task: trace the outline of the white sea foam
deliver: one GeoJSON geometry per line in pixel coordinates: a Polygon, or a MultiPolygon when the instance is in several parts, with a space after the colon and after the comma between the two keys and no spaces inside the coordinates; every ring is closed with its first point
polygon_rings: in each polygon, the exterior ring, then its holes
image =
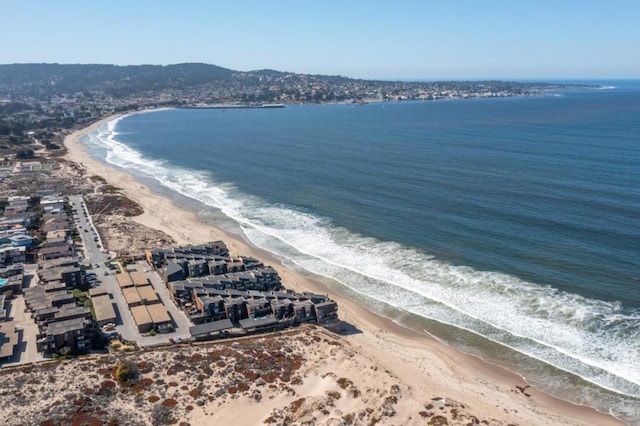
{"type": "Polygon", "coordinates": [[[177,168],[164,161],[146,159],[140,153],[117,141],[116,120],[89,137],[88,143],[106,149],[106,161],[122,168],[146,175],[178,193],[219,209],[227,216],[237,221],[252,242],[313,273],[331,278],[368,297],[423,317],[466,330],[581,377],[602,387],[627,395],[640,396],[640,312],[626,312],[620,303],[595,300],[526,282],[511,276],[448,264],[419,251],[393,242],[383,242],[334,226],[327,220],[280,205],[270,205],[255,197],[240,193],[230,185],[218,184],[209,173],[177,168]]]}

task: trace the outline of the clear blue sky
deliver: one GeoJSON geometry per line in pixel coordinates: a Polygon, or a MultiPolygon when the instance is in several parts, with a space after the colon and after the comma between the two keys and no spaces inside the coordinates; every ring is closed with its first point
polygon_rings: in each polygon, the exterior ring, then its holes
{"type": "Polygon", "coordinates": [[[369,1],[297,0],[293,1],[119,0],[104,1],[0,0],[0,63],[58,62],[65,63],[166,64],[185,62],[203,62],[243,71],[266,68],[307,73],[336,74],[359,78],[409,79],[554,78],[640,78],[640,0],[473,0],[369,1]]]}

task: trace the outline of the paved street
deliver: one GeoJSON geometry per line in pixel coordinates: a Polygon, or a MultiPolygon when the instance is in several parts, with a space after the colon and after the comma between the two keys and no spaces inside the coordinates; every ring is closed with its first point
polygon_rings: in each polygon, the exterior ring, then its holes
{"type": "Polygon", "coordinates": [[[90,217],[81,196],[77,195],[68,197],[73,209],[78,211],[74,214],[74,218],[78,227],[79,233],[82,239],[87,263],[94,264],[101,264],[110,259],[110,254],[104,252],[103,245],[90,217]]]}

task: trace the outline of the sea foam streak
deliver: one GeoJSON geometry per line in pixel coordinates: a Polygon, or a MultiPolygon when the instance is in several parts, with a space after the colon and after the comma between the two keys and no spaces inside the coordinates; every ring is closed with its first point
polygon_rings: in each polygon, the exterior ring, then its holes
{"type": "Polygon", "coordinates": [[[508,275],[447,264],[415,249],[354,234],[343,228],[333,226],[330,221],[283,206],[266,204],[263,200],[237,192],[231,185],[218,185],[209,173],[175,168],[167,162],[146,159],[138,152],[117,141],[116,121],[112,121],[90,137],[87,143],[107,149],[106,160],[114,165],[152,177],[163,185],[181,194],[218,209],[241,225],[247,237],[255,244],[313,273],[331,278],[361,294],[417,315],[466,330],[573,374],[611,391],[640,398],[640,312],[627,310],[620,303],[595,300],[526,282],[508,275]]]}

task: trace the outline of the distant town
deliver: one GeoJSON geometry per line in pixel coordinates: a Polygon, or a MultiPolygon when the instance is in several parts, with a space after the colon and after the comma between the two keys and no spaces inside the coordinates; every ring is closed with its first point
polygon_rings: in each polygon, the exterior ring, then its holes
{"type": "Polygon", "coordinates": [[[34,150],[41,147],[53,152],[60,149],[63,133],[110,115],[161,107],[255,106],[338,102],[358,105],[369,102],[505,97],[538,95],[550,90],[585,86],[544,83],[528,83],[497,81],[462,82],[458,81],[426,82],[376,81],[268,70],[241,72],[206,64],[181,64],[165,66],[65,65],[53,64],[15,64],[0,66],[0,153],[19,155],[19,158],[30,158],[34,150]]]}

